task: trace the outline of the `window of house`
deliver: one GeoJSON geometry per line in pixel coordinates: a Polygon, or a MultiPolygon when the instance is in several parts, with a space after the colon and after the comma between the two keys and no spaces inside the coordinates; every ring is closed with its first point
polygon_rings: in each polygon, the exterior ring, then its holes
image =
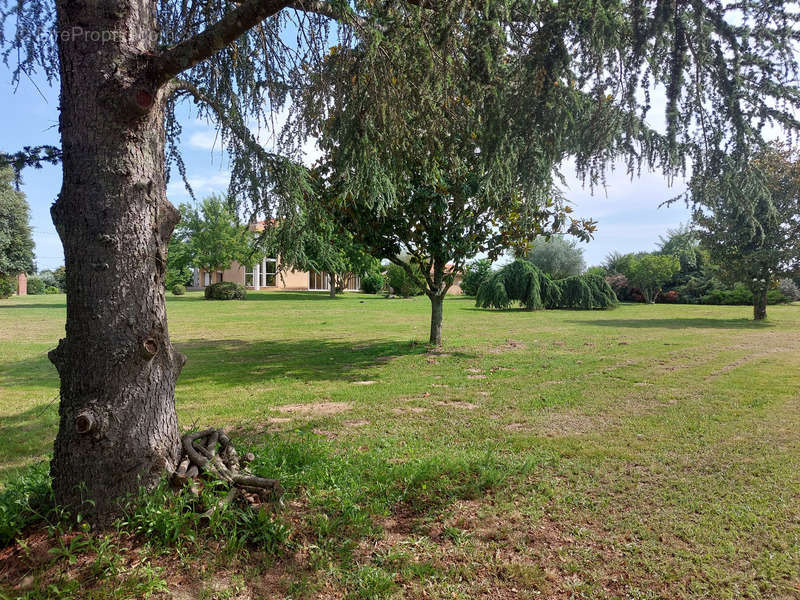
{"type": "Polygon", "coordinates": [[[329,288],[329,279],[328,274],[314,271],[310,271],[309,274],[309,290],[317,291],[328,290],[329,288]]]}
{"type": "Polygon", "coordinates": [[[220,270],[217,274],[217,280],[219,283],[223,282],[223,272],[221,271],[220,270]]]}
{"type": "Polygon", "coordinates": [[[276,286],[277,263],[277,259],[273,258],[265,258],[262,262],[262,267],[260,270],[260,278],[261,282],[259,286],[266,287],[276,286]]]}

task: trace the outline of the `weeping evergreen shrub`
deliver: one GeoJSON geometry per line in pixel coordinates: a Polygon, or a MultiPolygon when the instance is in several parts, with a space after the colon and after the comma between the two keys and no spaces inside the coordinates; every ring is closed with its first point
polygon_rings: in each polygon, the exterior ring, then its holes
{"type": "Polygon", "coordinates": [[[556,309],[561,305],[563,292],[560,281],[551,279],[547,274],[540,272],[540,293],[543,305],[548,309],[556,309]]]}
{"type": "Polygon", "coordinates": [[[591,288],[585,280],[583,276],[578,275],[576,276],[571,276],[561,280],[562,293],[561,308],[591,309],[593,300],[591,288]]]}
{"type": "Polygon", "coordinates": [[[495,272],[479,287],[475,304],[483,308],[507,309],[515,300],[530,310],[544,308],[551,309],[564,308],[589,310],[597,308],[608,308],[617,305],[616,294],[603,277],[591,274],[572,276],[559,280],[553,280],[530,262],[522,260],[516,260],[495,272]]]}
{"type": "Polygon", "coordinates": [[[544,275],[537,267],[526,261],[516,260],[495,272],[480,285],[476,299],[476,303],[479,307],[504,309],[509,307],[513,301],[518,301],[529,310],[544,308],[541,293],[541,279],[544,275]]]}
{"type": "Polygon", "coordinates": [[[616,294],[613,289],[603,276],[595,274],[585,274],[584,277],[592,292],[593,300],[593,308],[609,308],[617,305],[618,302],[616,294]]]}

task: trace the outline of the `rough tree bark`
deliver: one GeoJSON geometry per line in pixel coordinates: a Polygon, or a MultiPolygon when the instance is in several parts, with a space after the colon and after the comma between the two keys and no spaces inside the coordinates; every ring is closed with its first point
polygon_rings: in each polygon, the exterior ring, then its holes
{"type": "Polygon", "coordinates": [[[60,422],[51,468],[56,501],[102,522],[115,512],[117,498],[142,484],[151,485],[173,466],[179,455],[180,442],[173,396],[175,383],[185,358],[172,347],[168,334],[164,295],[164,280],[168,242],[180,214],[166,199],[165,176],[164,85],[141,86],[146,65],[142,57],[154,50],[157,41],[155,3],[123,0],[107,3],[58,1],[61,96],[60,128],[63,152],[63,184],[51,213],[64,248],[67,296],[66,335],[48,355],[61,376],[60,422]]]}
{"type": "Polygon", "coordinates": [[[765,287],[760,287],[753,292],[754,298],[754,320],[758,321],[766,319],[767,311],[767,291],[765,287]]]}

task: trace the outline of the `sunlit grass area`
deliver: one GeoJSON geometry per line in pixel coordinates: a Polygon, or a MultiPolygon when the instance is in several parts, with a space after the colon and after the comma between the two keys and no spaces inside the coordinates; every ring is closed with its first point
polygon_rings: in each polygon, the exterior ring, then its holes
{"type": "MultiPolygon", "coordinates": [[[[490,311],[476,309],[469,298],[451,297],[445,303],[444,348],[432,352],[427,347],[429,304],[425,297],[406,300],[351,294],[332,300],[326,294],[254,292],[243,302],[210,302],[195,292],[167,300],[172,342],[189,357],[175,393],[179,417],[183,426],[224,425],[257,455],[255,470],[286,483],[286,506],[277,516],[291,531],[279,552],[212,546],[174,553],[133,534],[125,547],[141,556],[115,576],[123,581],[160,581],[148,591],[177,597],[438,598],[798,598],[800,589],[800,306],[770,306],[768,323],[752,323],[749,308],[672,305],[624,305],[612,311],[490,311]]],[[[58,378],[45,355],[63,333],[64,296],[31,296],[0,301],[0,481],[10,481],[49,455],[57,424],[58,378]]],[[[17,563],[7,576],[9,591],[27,576],[30,590],[46,579],[42,568],[17,563]]],[[[103,580],[63,594],[103,594],[103,580]]],[[[79,561],[60,569],[64,578],[82,580],[79,561]]],[[[116,586],[118,598],[144,593],[144,588],[116,586]]]]}

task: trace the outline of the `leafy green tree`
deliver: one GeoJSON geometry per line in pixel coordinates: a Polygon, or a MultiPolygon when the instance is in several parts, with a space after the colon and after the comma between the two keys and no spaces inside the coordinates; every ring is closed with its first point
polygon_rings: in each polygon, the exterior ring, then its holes
{"type": "MultiPolygon", "coordinates": [[[[64,246],[67,269],[67,336],[50,355],[61,377],[61,418],[52,465],[56,501],[73,506],[88,498],[87,516],[110,518],[117,506],[115,499],[141,484],[153,485],[178,456],[180,447],[173,389],[184,359],[169,342],[163,289],[168,242],[179,215],[166,199],[166,156],[184,172],[177,153],[181,99],[196,101],[199,115],[216,118],[233,167],[229,196],[255,204],[260,213],[279,220],[286,229],[296,225],[297,208],[314,201],[307,172],[287,157],[307,133],[293,128],[282,138],[290,148],[281,156],[264,150],[247,125],[264,122],[290,98],[309,107],[303,93],[336,35],[341,49],[360,48],[357,70],[317,105],[319,111],[344,110],[363,123],[364,151],[343,151],[355,172],[343,197],[371,203],[376,215],[410,189],[426,189],[418,180],[393,192],[377,183],[404,172],[397,163],[384,170],[386,156],[372,151],[397,143],[396,159],[410,156],[425,169],[410,169],[425,181],[443,155],[435,146],[419,148],[432,130],[442,132],[475,96],[457,82],[472,79],[488,89],[473,114],[482,154],[499,158],[491,177],[472,172],[487,193],[506,198],[510,181],[522,174],[526,203],[547,198],[552,166],[572,154],[580,170],[596,181],[607,162],[621,155],[678,171],[688,156],[700,177],[718,153],[733,147],[744,150],[757,140],[764,121],[796,129],[799,98],[796,79],[795,28],[800,18],[792,3],[756,0],[728,3],[609,0],[586,2],[407,0],[370,1],[171,0],[96,2],[61,0],[0,0],[0,45],[5,59],[15,59],[14,80],[37,69],[60,84],[60,132],[63,148],[34,148],[3,157],[15,167],[62,159],[63,183],[52,213],[64,246]],[[78,434],[70,416],[91,410],[116,414],[103,432],[113,449],[78,434]],[[667,89],[667,134],[662,142],[642,125],[653,88],[667,89]],[[150,361],[140,361],[137,350],[150,335],[160,350],[150,361]],[[367,94],[366,112],[360,116],[358,92],[375,87],[384,94],[367,94]],[[414,117],[428,109],[434,117],[454,109],[441,124],[414,117]],[[518,137],[524,129],[529,146],[507,144],[504,136],[518,137]],[[499,96],[488,90],[507,80],[499,96]]],[[[452,162],[443,166],[452,186],[467,180],[452,162]]],[[[470,129],[459,126],[448,143],[462,144],[456,135],[470,129]]],[[[520,221],[542,221],[522,210],[520,221]]]]}
{"type": "MultiPolygon", "coordinates": [[[[302,233],[299,251],[282,256],[282,267],[328,273],[330,282],[330,297],[334,298],[338,290],[344,290],[347,280],[353,276],[361,276],[379,268],[380,261],[365,251],[364,246],[356,241],[350,233],[338,227],[320,205],[312,218],[307,219],[309,225],[302,233]]],[[[273,242],[273,246],[280,245],[273,242]]]]}
{"type": "Polygon", "coordinates": [[[643,256],[633,258],[628,265],[625,275],[631,284],[640,289],[647,303],[654,302],[664,284],[671,280],[680,269],[680,262],[677,257],[669,255],[662,255],[648,254],[643,256]]]}
{"type": "Polygon", "coordinates": [[[234,209],[219,196],[212,195],[201,202],[198,210],[186,204],[181,205],[180,209],[182,217],[177,232],[179,257],[185,261],[187,253],[193,265],[207,271],[227,270],[235,260],[244,266],[252,261],[253,236],[241,223],[234,209]],[[186,243],[185,247],[181,249],[180,243],[186,243]],[[186,253],[181,258],[181,251],[186,253]]]}
{"type": "Polygon", "coordinates": [[[481,284],[492,274],[492,262],[487,259],[481,259],[466,265],[463,272],[461,284],[461,288],[464,294],[470,296],[476,296],[481,284]]]}
{"type": "Polygon", "coordinates": [[[184,238],[185,233],[176,227],[176,231],[171,238],[168,246],[167,265],[167,271],[165,277],[165,285],[166,289],[171,290],[177,285],[187,286],[192,281],[193,273],[192,266],[193,262],[192,255],[192,247],[188,239],[184,238]]]}
{"type": "Polygon", "coordinates": [[[11,279],[21,272],[32,273],[34,269],[34,260],[32,232],[29,223],[30,212],[27,202],[23,193],[14,188],[14,172],[9,166],[0,167],[0,277],[11,279]]]}
{"type": "Polygon", "coordinates": [[[531,249],[525,258],[554,279],[561,279],[583,273],[586,267],[583,255],[583,249],[579,247],[576,241],[567,239],[561,235],[554,235],[549,238],[541,237],[533,240],[531,249]]]}
{"type": "Polygon", "coordinates": [[[712,259],[719,267],[722,277],[730,283],[743,282],[753,294],[754,320],[766,319],[767,293],[778,278],[795,276],[800,270],[800,153],[777,146],[764,148],[746,163],[730,157],[727,169],[713,181],[694,180],[690,188],[694,209],[693,216],[701,242],[709,251],[712,259]]]}
{"type": "Polygon", "coordinates": [[[660,236],[658,252],[663,255],[676,256],[680,262],[680,269],[669,282],[664,284],[663,289],[676,291],[681,302],[696,303],[713,288],[722,286],[716,275],[718,271],[717,267],[711,263],[709,252],[701,247],[698,234],[687,225],[682,225],[675,229],[668,230],[666,236],[660,236]]]}

